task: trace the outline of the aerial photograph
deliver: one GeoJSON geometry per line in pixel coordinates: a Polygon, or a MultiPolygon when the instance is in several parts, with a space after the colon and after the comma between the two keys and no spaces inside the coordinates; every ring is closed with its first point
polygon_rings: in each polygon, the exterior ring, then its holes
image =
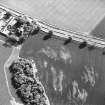
{"type": "Polygon", "coordinates": [[[0,69],[1,67],[0,76],[0,105],[105,105],[105,42],[105,0],[0,0],[0,69]]]}

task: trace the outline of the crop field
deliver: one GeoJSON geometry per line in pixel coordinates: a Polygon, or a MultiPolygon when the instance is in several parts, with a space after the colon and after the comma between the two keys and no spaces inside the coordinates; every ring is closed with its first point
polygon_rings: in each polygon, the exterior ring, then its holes
{"type": "MultiPolygon", "coordinates": [[[[94,46],[89,45],[87,42],[79,43],[73,40],[69,41],[69,43],[64,45],[64,41],[67,40],[63,38],[53,37],[53,32],[49,30],[51,36],[48,35],[49,33],[45,32],[39,28],[38,33],[37,33],[31,37],[27,38],[25,42],[22,45],[21,49],[19,53],[19,58],[15,60],[15,56],[18,55],[18,47],[16,50],[16,46],[13,48],[3,47],[1,42],[0,45],[0,69],[1,67],[0,76],[0,105],[10,105],[10,97],[7,90],[5,74],[4,69],[4,64],[9,57],[12,51],[14,51],[13,55],[9,61],[7,62],[12,66],[7,66],[6,71],[11,93],[17,102],[26,103],[23,105],[41,105],[49,105],[45,103],[46,97],[47,96],[51,105],[105,105],[105,70],[104,72],[105,64],[105,50],[94,46]],[[33,60],[36,68],[33,67],[29,61],[33,60]],[[38,84],[37,80],[39,80],[42,84],[38,84]],[[43,39],[46,34],[48,38],[43,39]],[[9,62],[13,58],[13,62],[9,62]],[[33,71],[37,68],[37,72],[33,71]]],[[[42,21],[55,26],[62,29],[75,31],[80,32],[90,33],[96,26],[104,18],[105,8],[105,2],[102,0],[55,0],[56,1],[50,0],[37,0],[39,1],[33,0],[1,0],[0,3],[11,9],[19,11],[30,16],[31,17],[36,18],[42,21]]],[[[2,36],[0,39],[3,40],[2,36]]],[[[16,28],[17,29],[20,27],[16,28]]]]}
{"type": "Polygon", "coordinates": [[[3,105],[10,105],[9,102],[9,97],[7,89],[5,77],[4,72],[3,68],[4,69],[3,67],[5,62],[8,58],[10,54],[12,49],[8,48],[6,50],[3,46],[2,48],[2,44],[0,41],[0,104],[3,105]]]}
{"type": "Polygon", "coordinates": [[[68,29],[66,30],[71,30],[79,32],[91,32],[92,29],[104,18],[105,8],[105,1],[103,0],[69,0],[35,0],[1,0],[0,3],[6,6],[11,8],[22,12],[32,17],[37,18],[50,24],[58,27],[59,28],[68,29]]]}

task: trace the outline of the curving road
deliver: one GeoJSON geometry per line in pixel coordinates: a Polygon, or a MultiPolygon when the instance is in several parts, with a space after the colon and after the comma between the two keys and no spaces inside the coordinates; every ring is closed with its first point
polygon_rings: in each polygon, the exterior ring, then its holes
{"type": "Polygon", "coordinates": [[[5,48],[1,46],[2,44],[0,41],[0,104],[3,105],[10,105],[9,102],[9,97],[6,85],[5,74],[4,76],[3,66],[5,62],[8,58],[12,50],[11,48],[5,48]]]}

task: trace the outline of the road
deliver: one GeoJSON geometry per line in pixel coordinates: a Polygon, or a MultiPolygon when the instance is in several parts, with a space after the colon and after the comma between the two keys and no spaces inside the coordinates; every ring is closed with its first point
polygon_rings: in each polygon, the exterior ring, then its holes
{"type": "Polygon", "coordinates": [[[37,18],[44,21],[56,26],[59,27],[69,30],[71,30],[71,29],[75,31],[84,32],[91,32],[92,29],[103,19],[105,15],[104,16],[105,10],[105,1],[101,0],[67,0],[46,0],[11,0],[1,0],[0,3],[7,6],[8,7],[16,10],[21,11],[26,14],[35,18],[37,18]]]}
{"type": "Polygon", "coordinates": [[[0,41],[0,105],[10,105],[9,102],[9,98],[7,89],[6,85],[5,74],[4,76],[3,66],[5,62],[8,58],[12,50],[12,49],[9,48],[5,48],[1,46],[2,44],[0,41]]]}

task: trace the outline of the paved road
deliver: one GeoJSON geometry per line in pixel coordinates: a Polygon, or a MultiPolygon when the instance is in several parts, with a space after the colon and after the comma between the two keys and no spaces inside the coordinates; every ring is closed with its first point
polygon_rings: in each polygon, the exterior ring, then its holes
{"type": "Polygon", "coordinates": [[[18,10],[31,16],[45,21],[51,24],[55,25],[59,27],[68,29],[68,30],[72,29],[77,31],[90,32],[96,25],[97,24],[101,21],[104,16],[105,10],[105,1],[101,0],[67,0],[55,0],[57,1],[49,0],[7,0],[1,0],[0,3],[5,5],[10,8],[18,10]]]}
{"type": "MultiPolygon", "coordinates": [[[[33,17],[49,22],[50,24],[54,24],[58,26],[59,27],[63,28],[70,29],[70,28],[77,31],[81,31],[90,32],[100,20],[104,17],[103,15],[105,12],[105,5],[104,1],[96,0],[88,0],[88,2],[85,0],[86,1],[80,0],[69,0],[71,2],[68,2],[68,0],[65,0],[65,2],[60,0],[57,0],[53,2],[54,1],[50,0],[49,1],[47,4],[45,0],[37,0],[40,2],[38,2],[34,0],[11,0],[5,1],[7,0],[1,0],[0,2],[8,7],[21,11],[22,11],[27,14],[33,17]],[[64,11],[67,10],[66,12],[64,11]],[[80,2],[81,1],[83,2],[80,2]]],[[[7,58],[8,58],[10,53],[11,53],[11,49],[5,49],[2,47],[0,47],[0,65],[1,69],[0,78],[0,105],[8,105],[7,102],[9,101],[4,101],[8,99],[7,96],[8,98],[7,90],[5,82],[4,74],[3,69],[3,65],[7,58]],[[5,102],[7,103],[4,103],[5,102]]],[[[34,43],[33,45],[35,45],[34,43]]]]}

